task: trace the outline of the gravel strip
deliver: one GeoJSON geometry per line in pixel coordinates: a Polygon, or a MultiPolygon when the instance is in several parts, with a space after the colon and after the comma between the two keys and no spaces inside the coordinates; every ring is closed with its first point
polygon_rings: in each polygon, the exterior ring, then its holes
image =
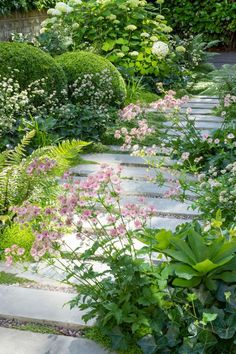
{"type": "Polygon", "coordinates": [[[0,318],[0,327],[1,327],[12,329],[25,330],[30,330],[30,328],[32,328],[32,332],[39,333],[45,333],[75,337],[80,337],[84,336],[84,331],[81,329],[70,328],[66,328],[61,326],[48,325],[36,322],[26,321],[22,321],[14,319],[12,319],[0,318]],[[48,328],[48,333],[47,331],[48,328]]]}

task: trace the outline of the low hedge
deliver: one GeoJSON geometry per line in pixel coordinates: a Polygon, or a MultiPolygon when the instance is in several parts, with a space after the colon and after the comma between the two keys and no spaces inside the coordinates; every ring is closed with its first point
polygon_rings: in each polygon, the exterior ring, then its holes
{"type": "Polygon", "coordinates": [[[67,85],[65,74],[62,69],[50,55],[45,53],[41,50],[30,45],[22,43],[6,42],[0,42],[0,75],[7,77],[14,75],[20,86],[23,89],[27,88],[31,83],[44,78],[45,80],[45,89],[49,94],[56,91],[59,97],[62,90],[66,89],[67,85]]]}

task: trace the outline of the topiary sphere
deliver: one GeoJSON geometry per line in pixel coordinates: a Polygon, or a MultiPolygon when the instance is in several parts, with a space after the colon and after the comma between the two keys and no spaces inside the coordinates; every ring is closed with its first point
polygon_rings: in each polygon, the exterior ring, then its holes
{"type": "MultiPolygon", "coordinates": [[[[75,51],[73,52],[68,52],[61,55],[56,58],[57,62],[61,65],[66,75],[67,79],[69,85],[73,85],[78,79],[89,77],[87,79],[92,81],[93,87],[91,91],[95,92],[101,90],[101,88],[105,92],[109,90],[108,94],[103,95],[101,104],[105,103],[114,106],[120,106],[124,103],[126,96],[126,88],[124,80],[119,72],[113,64],[108,60],[96,54],[90,52],[82,51],[75,51]],[[112,93],[110,93],[109,86],[101,79],[105,76],[111,77],[111,83],[112,93]]],[[[81,95],[77,95],[76,97],[77,103],[84,103],[87,99],[81,95]]]]}
{"type": "Polygon", "coordinates": [[[0,42],[0,75],[3,76],[8,77],[13,75],[22,89],[26,89],[31,83],[41,79],[45,79],[45,85],[41,86],[50,94],[55,91],[60,98],[61,91],[67,88],[66,77],[62,69],[50,55],[37,48],[27,44],[10,42],[0,42]]]}

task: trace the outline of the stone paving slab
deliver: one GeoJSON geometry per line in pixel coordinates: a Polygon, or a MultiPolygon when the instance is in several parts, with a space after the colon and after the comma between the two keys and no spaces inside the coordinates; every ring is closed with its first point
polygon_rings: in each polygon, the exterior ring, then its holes
{"type": "MultiPolygon", "coordinates": [[[[177,131],[173,129],[169,129],[171,128],[167,129],[162,129],[158,130],[162,133],[167,134],[170,136],[179,136],[183,137],[184,135],[185,134],[180,131],[177,131]]],[[[198,129],[197,127],[198,132],[203,136],[204,135],[210,135],[212,134],[212,130],[206,129],[198,129]]]]}
{"type": "MultiPolygon", "coordinates": [[[[139,157],[131,156],[127,154],[104,153],[103,153],[97,153],[93,154],[82,154],[81,157],[86,160],[93,161],[100,164],[104,164],[104,163],[108,164],[135,165],[144,165],[144,167],[147,163],[143,158],[139,157]]],[[[154,157],[150,160],[157,163],[161,161],[163,161],[163,165],[170,166],[172,165],[176,162],[165,156],[160,156],[158,157],[154,157]]]]}
{"type": "Polygon", "coordinates": [[[81,338],[76,338],[58,335],[35,333],[30,332],[4,328],[0,328],[1,347],[0,352],[2,354],[106,354],[111,353],[104,349],[99,345],[93,341],[87,339],[81,338]]]}
{"type": "MultiPolygon", "coordinates": [[[[212,114],[212,109],[204,108],[192,108],[192,112],[190,113],[195,114],[212,114]]],[[[182,109],[179,111],[184,112],[186,111],[186,108],[180,108],[182,109]]]]}
{"type": "MultiPolygon", "coordinates": [[[[195,117],[193,118],[197,121],[206,122],[218,122],[223,123],[224,121],[225,120],[221,117],[210,115],[194,114],[190,114],[190,116],[195,117]]],[[[183,116],[179,116],[182,117],[183,119],[187,119],[183,116]]]]}
{"type": "MultiPolygon", "coordinates": [[[[217,129],[221,127],[222,123],[218,122],[203,122],[195,121],[195,127],[198,129],[204,130],[209,129],[217,129]]],[[[166,122],[164,122],[163,125],[166,126],[170,127],[173,126],[173,123],[170,121],[166,122]]],[[[187,122],[186,121],[182,121],[181,124],[182,126],[186,126],[187,124],[187,122]]]]}
{"type": "MultiPolygon", "coordinates": [[[[52,291],[18,287],[14,286],[8,286],[0,285],[0,317],[12,318],[47,323],[66,326],[86,326],[81,316],[85,313],[76,308],[70,310],[69,305],[64,305],[74,298],[76,294],[71,294],[57,291],[57,292],[52,291]]],[[[90,321],[87,325],[93,325],[94,321],[90,321]]]]}
{"type": "Polygon", "coordinates": [[[189,101],[189,102],[183,105],[182,104],[182,108],[189,108],[196,109],[194,108],[203,109],[211,109],[215,108],[218,104],[218,102],[214,102],[198,101],[200,102],[189,101]]]}
{"type": "Polygon", "coordinates": [[[207,103],[219,104],[220,101],[219,98],[214,97],[216,98],[205,96],[194,96],[196,97],[192,97],[189,102],[195,103],[199,103],[200,102],[204,104],[207,103]]]}
{"type": "MultiPolygon", "coordinates": [[[[153,197],[161,195],[163,195],[170,190],[170,188],[174,185],[171,183],[165,183],[165,185],[160,186],[155,183],[143,181],[123,179],[121,182],[121,188],[123,195],[144,195],[145,197],[145,194],[153,195],[153,197]]],[[[185,195],[188,196],[194,197],[196,195],[188,190],[185,195]]],[[[74,177],[80,180],[85,180],[85,177],[74,177]]]]}
{"type": "Polygon", "coordinates": [[[158,212],[169,214],[181,215],[185,214],[186,215],[198,215],[198,210],[194,210],[190,209],[192,202],[186,201],[183,203],[179,201],[171,199],[165,198],[159,198],[143,197],[143,201],[140,201],[140,198],[136,196],[124,196],[121,198],[121,202],[123,205],[127,203],[133,203],[137,205],[139,205],[154,206],[158,212]]]}
{"type": "MultiPolygon", "coordinates": [[[[123,166],[121,174],[122,179],[123,178],[138,179],[142,179],[145,181],[149,180],[151,178],[153,179],[157,176],[157,172],[161,173],[165,179],[178,179],[181,175],[181,173],[177,171],[171,170],[167,168],[163,167],[158,168],[158,171],[153,168],[147,169],[149,168],[143,167],[123,166]]],[[[97,172],[101,169],[100,165],[96,164],[82,164],[77,166],[70,169],[70,170],[74,175],[83,176],[87,176],[90,174],[97,172]]],[[[194,176],[193,176],[189,174],[185,176],[187,177],[186,178],[191,180],[195,180],[194,176]]]]}

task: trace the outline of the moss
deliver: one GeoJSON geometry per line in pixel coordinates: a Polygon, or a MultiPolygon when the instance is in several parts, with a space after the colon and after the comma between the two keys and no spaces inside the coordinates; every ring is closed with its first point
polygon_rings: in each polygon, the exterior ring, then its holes
{"type": "Polygon", "coordinates": [[[17,284],[32,283],[32,281],[28,280],[28,279],[16,276],[14,274],[8,273],[2,271],[1,273],[0,271],[0,284],[4,284],[8,285],[17,284]]]}
{"type": "Polygon", "coordinates": [[[12,70],[14,70],[14,76],[17,80],[21,88],[24,89],[28,87],[34,81],[45,78],[46,83],[46,89],[48,93],[57,92],[58,96],[60,96],[61,91],[66,88],[66,78],[62,69],[50,55],[37,48],[27,44],[21,43],[0,42],[0,75],[9,77],[12,76],[12,70]]]}
{"type": "MultiPolygon", "coordinates": [[[[71,85],[80,77],[86,74],[95,74],[103,72],[105,70],[109,70],[110,74],[112,77],[113,94],[112,98],[106,101],[100,103],[106,103],[112,106],[119,106],[123,104],[126,96],[126,88],[125,83],[121,75],[115,67],[110,61],[96,54],[90,52],[80,51],[76,51],[72,52],[69,52],[61,55],[56,58],[57,62],[61,65],[66,75],[69,85],[71,85]]],[[[96,87],[101,87],[101,83],[97,83],[95,79],[92,84],[96,87]]],[[[83,96],[79,102],[79,103],[83,103],[83,96]]]]}
{"type": "Polygon", "coordinates": [[[36,333],[48,334],[61,335],[62,333],[57,329],[53,327],[46,325],[42,324],[30,323],[22,323],[24,324],[12,326],[12,328],[20,330],[33,332],[36,333]]]}
{"type": "Polygon", "coordinates": [[[12,224],[12,225],[5,228],[0,236],[0,249],[5,249],[10,247],[15,244],[19,246],[20,247],[25,249],[25,260],[31,260],[30,250],[35,239],[35,236],[34,236],[30,227],[23,226],[16,223],[12,224]]]}
{"type": "MultiPolygon", "coordinates": [[[[84,330],[84,334],[86,338],[90,339],[95,341],[104,347],[110,350],[112,350],[111,345],[112,347],[111,341],[108,337],[103,334],[102,333],[99,327],[91,327],[93,328],[88,328],[84,330]]],[[[141,354],[142,352],[139,347],[135,346],[137,345],[133,345],[129,347],[129,349],[124,351],[124,350],[116,351],[117,354],[141,354]]]]}

